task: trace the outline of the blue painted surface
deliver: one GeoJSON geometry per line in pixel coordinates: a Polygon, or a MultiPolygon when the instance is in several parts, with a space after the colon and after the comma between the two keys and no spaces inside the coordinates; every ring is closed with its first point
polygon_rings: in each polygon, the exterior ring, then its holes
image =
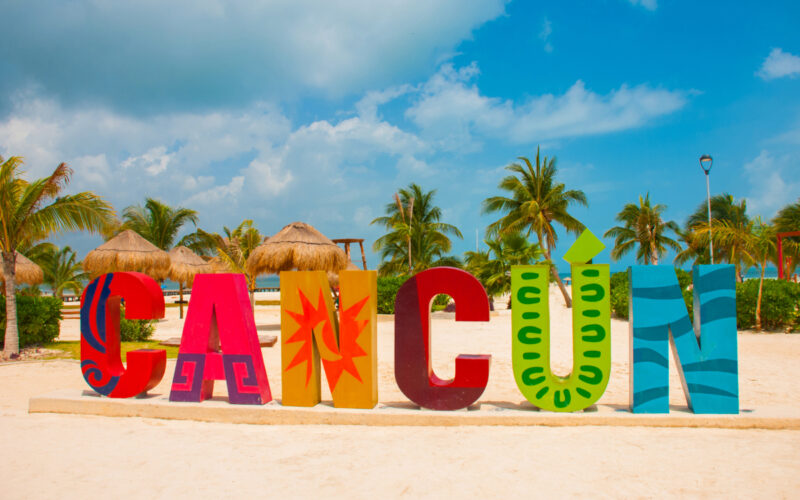
{"type": "Polygon", "coordinates": [[[631,374],[630,400],[631,410],[635,413],[669,413],[669,396],[668,349],[671,345],[689,407],[696,413],[719,414],[739,413],[738,382],[738,363],[734,267],[730,265],[704,265],[693,268],[694,298],[694,324],[690,321],[674,269],[670,266],[633,266],[629,268],[631,306],[630,323],[631,374]]]}

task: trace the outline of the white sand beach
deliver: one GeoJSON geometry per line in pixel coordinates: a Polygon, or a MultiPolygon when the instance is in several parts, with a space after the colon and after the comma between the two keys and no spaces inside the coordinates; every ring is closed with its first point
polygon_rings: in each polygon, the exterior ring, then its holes
{"type": "MultiPolygon", "coordinates": [[[[72,498],[105,495],[139,498],[229,497],[308,498],[483,497],[592,495],[602,497],[733,497],[792,498],[800,492],[800,431],[622,427],[467,427],[266,426],[149,419],[27,413],[28,398],[62,388],[87,389],[76,360],[0,364],[0,433],[2,498],[72,498]]],[[[740,404],[742,411],[765,406],[800,412],[800,335],[739,333],[740,404]]],[[[450,314],[436,313],[432,322],[433,363],[439,377],[453,376],[455,354],[492,354],[490,382],[480,401],[524,402],[515,385],[511,365],[510,311],[498,310],[488,323],[456,323],[450,314]]],[[[600,404],[628,405],[628,322],[612,320],[612,378],[600,404]]],[[[567,375],[571,366],[571,311],[565,308],[557,288],[550,288],[553,369],[567,375]]],[[[378,325],[380,402],[406,402],[393,376],[393,321],[383,317],[378,325]]],[[[278,346],[262,349],[274,399],[280,399],[280,351],[278,346]]],[[[260,334],[279,334],[279,306],[257,306],[256,321],[260,334]]],[[[167,308],[167,318],[159,322],[154,338],[179,337],[182,325],[177,308],[167,308]]],[[[673,365],[670,377],[670,404],[687,406],[673,365]]],[[[61,340],[79,339],[78,319],[63,320],[61,340]]],[[[153,393],[168,393],[175,361],[168,361],[167,374],[153,393]]],[[[259,294],[258,300],[279,298],[273,294],[259,294]]],[[[224,395],[224,383],[216,384],[217,395],[224,395]]],[[[331,399],[323,382],[323,400],[331,399]]]]}

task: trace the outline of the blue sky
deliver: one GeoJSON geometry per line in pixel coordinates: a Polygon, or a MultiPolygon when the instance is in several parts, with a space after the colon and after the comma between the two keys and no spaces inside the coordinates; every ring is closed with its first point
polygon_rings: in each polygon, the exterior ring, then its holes
{"type": "MultiPolygon", "coordinates": [[[[590,206],[573,211],[596,235],[607,231],[621,207],[649,191],[652,201],[667,205],[666,217],[681,223],[705,197],[704,177],[697,161],[701,153],[714,156],[710,189],[747,198],[750,214],[768,217],[800,196],[800,6],[795,2],[708,2],[640,0],[598,0],[550,2],[430,0],[418,1],[263,2],[204,0],[113,2],[81,0],[5,1],[2,7],[5,35],[0,54],[0,154],[24,156],[29,177],[42,177],[64,160],[75,170],[69,190],[95,190],[120,210],[149,196],[199,211],[201,228],[216,231],[250,217],[264,234],[273,234],[290,221],[308,221],[330,237],[364,237],[370,245],[382,232],[368,222],[380,215],[395,191],[413,181],[436,192],[447,222],[457,225],[466,238],[454,241],[454,253],[475,248],[475,236],[496,218],[479,212],[482,200],[495,194],[505,165],[542,147],[542,155],[557,156],[561,182],[586,192],[590,206]]],[[[72,235],[58,239],[83,254],[102,242],[98,236],[72,235]]],[[[575,238],[561,234],[556,255],[561,256],[575,238]]],[[[368,262],[375,267],[378,257],[370,252],[368,262]]]]}

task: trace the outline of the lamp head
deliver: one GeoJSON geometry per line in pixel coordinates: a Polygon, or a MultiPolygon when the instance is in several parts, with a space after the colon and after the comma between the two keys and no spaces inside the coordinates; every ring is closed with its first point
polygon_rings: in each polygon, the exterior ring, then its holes
{"type": "Polygon", "coordinates": [[[699,160],[701,167],[707,175],[710,171],[712,166],[713,158],[709,155],[702,155],[699,160]]]}

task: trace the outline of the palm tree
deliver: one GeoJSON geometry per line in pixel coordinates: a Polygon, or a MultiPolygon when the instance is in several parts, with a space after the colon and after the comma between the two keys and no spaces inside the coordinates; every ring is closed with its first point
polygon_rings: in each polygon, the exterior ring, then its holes
{"type": "Polygon", "coordinates": [[[83,289],[85,283],[89,278],[89,273],[82,270],[81,263],[77,261],[77,255],[68,245],[60,249],[56,249],[42,256],[36,261],[42,268],[44,275],[44,282],[48,284],[52,289],[55,297],[62,299],[64,290],[72,290],[76,295],[80,295],[83,289]]]}
{"type": "Polygon", "coordinates": [[[2,228],[0,235],[0,248],[3,260],[3,271],[5,276],[6,310],[7,320],[3,356],[8,357],[18,357],[19,345],[15,291],[15,269],[16,251],[20,246],[43,240],[49,236],[64,231],[82,230],[99,231],[114,218],[113,208],[100,197],[90,192],[59,196],[64,187],[68,184],[72,171],[65,163],[61,163],[50,176],[29,182],[19,177],[22,158],[12,157],[0,164],[0,221],[2,228]]]}
{"type": "MultiPolygon", "coordinates": [[[[535,167],[527,157],[518,157],[525,164],[513,163],[504,168],[514,174],[503,178],[498,187],[510,193],[510,197],[498,196],[487,198],[483,203],[483,213],[500,212],[506,213],[503,217],[488,226],[487,233],[491,235],[520,232],[526,232],[526,238],[534,231],[547,260],[551,261],[551,253],[556,246],[557,237],[553,223],[558,223],[568,231],[577,234],[584,229],[583,224],[569,214],[568,210],[571,203],[588,206],[585,194],[580,190],[566,190],[564,183],[557,183],[555,179],[557,171],[555,158],[540,158],[540,152],[537,147],[535,167]]],[[[572,301],[555,267],[551,265],[551,271],[562,293],[567,307],[571,307],[572,301]]]]}
{"type": "MultiPolygon", "coordinates": [[[[488,295],[492,297],[508,293],[511,289],[511,267],[517,265],[528,265],[537,261],[543,254],[541,246],[537,243],[530,244],[524,235],[517,233],[507,233],[490,240],[484,240],[489,249],[485,251],[465,252],[466,269],[472,273],[484,286],[488,295]]],[[[509,297],[509,308],[512,300],[509,297]]]]}
{"type": "Polygon", "coordinates": [[[760,278],[756,309],[756,322],[755,327],[756,331],[761,331],[761,308],[763,285],[766,267],[769,261],[775,259],[777,248],[776,235],[776,231],[774,226],[765,223],[757,216],[752,233],[752,238],[748,245],[748,251],[751,257],[760,266],[760,278]]]}
{"type": "MultiPolygon", "coordinates": [[[[749,219],[746,206],[746,199],[736,203],[734,197],[727,192],[711,197],[710,203],[711,209],[711,219],[719,221],[728,221],[743,227],[747,226],[749,219]]],[[[686,222],[686,229],[694,233],[701,227],[708,227],[708,202],[701,202],[696,209],[688,218],[686,222]]],[[[729,248],[714,240],[714,262],[725,261],[733,264],[732,255],[736,254],[736,249],[729,248]]],[[[707,255],[703,262],[697,263],[709,263],[709,243],[707,237],[703,239],[694,238],[695,253],[707,255]]]]}
{"type": "MultiPolygon", "coordinates": [[[[759,216],[754,220],[749,220],[745,226],[738,221],[720,221],[712,219],[713,240],[736,250],[737,260],[756,264],[760,269],[760,277],[756,308],[756,320],[755,327],[757,331],[761,330],[761,303],[764,277],[767,264],[775,258],[776,248],[776,231],[774,226],[764,223],[759,216]]],[[[707,239],[708,227],[697,230],[707,239]]],[[[740,278],[737,269],[737,278],[740,278]]]]}
{"type": "MultiPolygon", "coordinates": [[[[714,243],[714,262],[724,261],[734,265],[736,269],[736,281],[741,283],[744,278],[744,272],[753,262],[746,250],[748,244],[747,237],[752,232],[753,222],[747,214],[747,200],[742,200],[738,203],[734,203],[733,196],[726,194],[715,196],[712,200],[717,199],[717,213],[721,218],[714,217],[715,205],[711,204],[711,237],[714,243]]],[[[694,227],[695,239],[701,247],[708,248],[709,231],[708,226],[708,219],[703,223],[695,223],[694,227]]],[[[691,223],[694,215],[689,217],[691,223]]]]}
{"type": "Polygon", "coordinates": [[[674,260],[674,264],[681,265],[691,260],[693,265],[710,264],[708,246],[707,242],[703,242],[697,236],[695,232],[690,229],[679,229],[674,232],[676,232],[680,243],[686,247],[678,253],[674,260]]]}
{"type": "Polygon", "coordinates": [[[660,257],[666,252],[666,246],[677,252],[681,250],[679,243],[665,235],[667,230],[671,230],[677,233],[680,229],[674,221],[664,221],[661,216],[667,206],[661,204],[651,205],[648,192],[644,197],[639,196],[639,204],[629,203],[616,215],[616,220],[622,222],[624,226],[616,226],[605,232],[604,237],[615,237],[615,245],[611,252],[611,258],[615,261],[631,251],[638,246],[636,253],[636,260],[645,264],[657,265],[660,257]]]}
{"type": "Polygon", "coordinates": [[[247,270],[246,262],[253,250],[263,242],[264,236],[253,225],[253,220],[245,220],[232,230],[227,227],[223,227],[224,237],[216,233],[208,233],[201,229],[197,229],[197,239],[205,241],[213,241],[218,258],[224,263],[230,272],[244,274],[248,284],[251,306],[255,307],[256,274],[250,274],[247,270]]]}
{"type": "MultiPolygon", "coordinates": [[[[773,219],[773,223],[777,233],[784,232],[800,231],[800,197],[797,202],[788,205],[782,208],[773,219]]],[[[783,240],[783,253],[787,261],[786,263],[775,263],[779,266],[784,266],[785,276],[789,277],[793,275],[797,266],[800,262],[800,238],[796,237],[790,237],[783,240]]]]}
{"type": "Polygon", "coordinates": [[[386,216],[376,218],[370,223],[383,225],[389,232],[377,239],[373,245],[373,250],[380,252],[382,262],[378,270],[382,275],[407,273],[412,275],[426,269],[440,265],[453,265],[458,263],[456,257],[444,255],[452,249],[452,243],[448,234],[462,238],[462,234],[456,226],[441,222],[441,209],[432,203],[436,190],[425,191],[418,185],[414,182],[394,195],[394,203],[386,204],[386,216]]]}
{"type": "Polygon", "coordinates": [[[123,212],[123,223],[120,229],[131,229],[138,233],[144,238],[162,250],[169,251],[174,245],[175,240],[182,226],[189,222],[197,225],[197,212],[183,207],[173,208],[157,200],[150,198],[146,198],[145,206],[129,206],[123,212]]]}

